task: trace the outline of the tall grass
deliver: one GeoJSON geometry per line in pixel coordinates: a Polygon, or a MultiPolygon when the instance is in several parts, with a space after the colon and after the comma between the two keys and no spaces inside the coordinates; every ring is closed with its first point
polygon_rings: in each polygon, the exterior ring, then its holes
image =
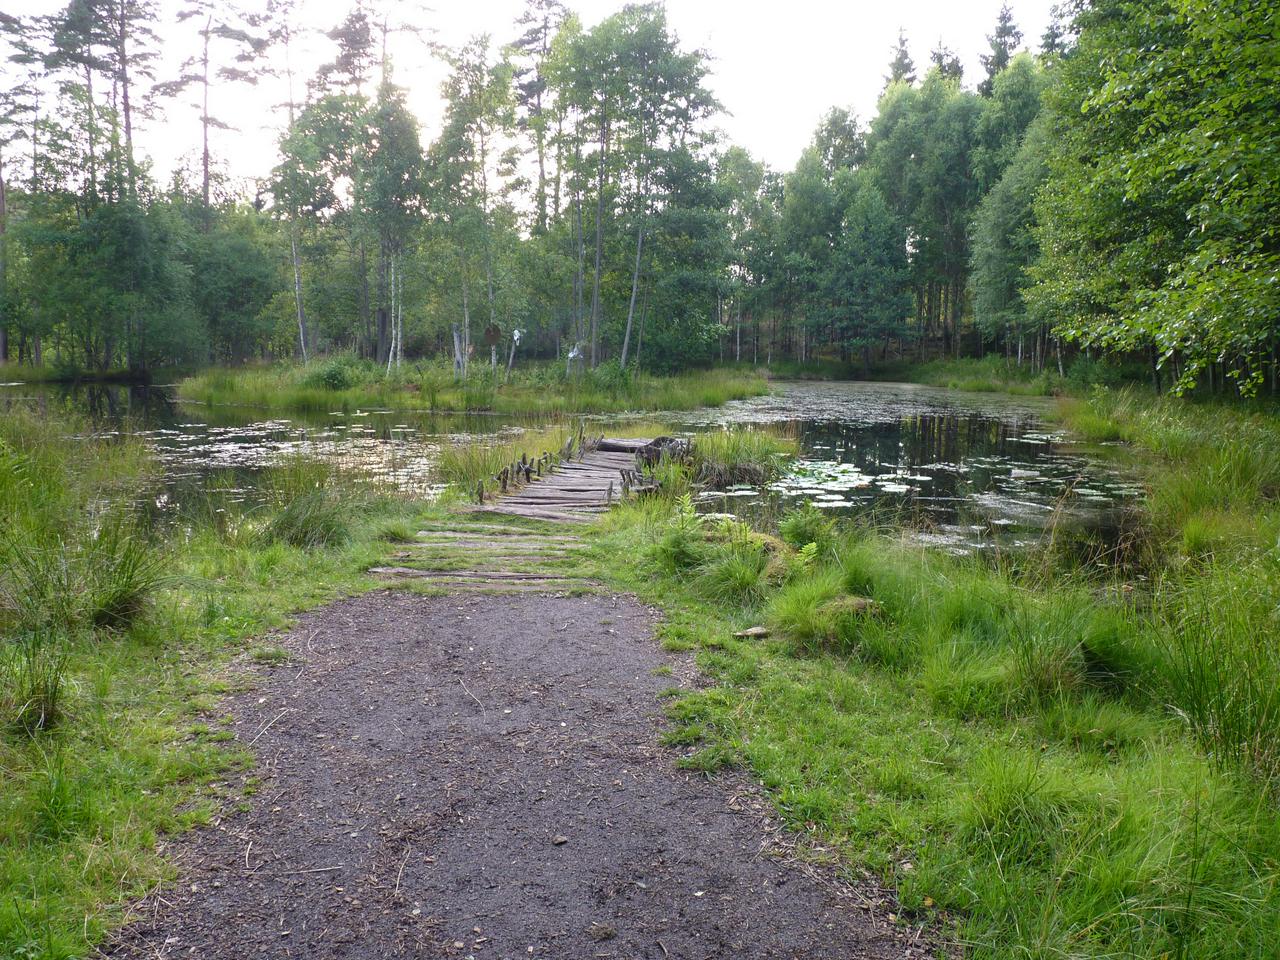
{"type": "Polygon", "coordinates": [[[762,778],[784,819],[893,881],[907,916],[938,916],[967,956],[983,958],[1229,958],[1270,956],[1280,929],[1280,818],[1275,817],[1280,667],[1274,643],[1277,595],[1272,559],[1245,570],[1197,562],[1150,570],[1158,579],[1148,590],[1034,562],[949,557],[867,528],[836,528],[816,511],[799,511],[780,521],[787,555],[765,575],[758,541],[691,517],[690,509],[652,501],[623,508],[607,522],[598,554],[619,581],[667,607],[669,644],[700,648],[699,661],[720,683],[671,707],[686,764],[702,769],[740,762],[762,778]],[[774,631],[769,640],[733,640],[731,632],[762,622],[774,631]]]}
{"type": "Polygon", "coordinates": [[[142,480],[149,468],[145,449],[135,442],[95,438],[87,422],[52,424],[20,409],[0,415],[0,512],[7,520],[0,537],[0,725],[13,725],[32,733],[53,726],[62,716],[70,648],[84,635],[107,631],[128,631],[141,616],[164,579],[162,561],[126,502],[102,507],[122,484],[142,480]]]}
{"type": "Polygon", "coordinates": [[[759,484],[776,476],[783,461],[798,454],[798,444],[794,437],[780,431],[738,426],[697,434],[692,441],[691,458],[692,475],[695,481],[716,488],[722,488],[738,484],[759,484]]]}
{"type": "Polygon", "coordinates": [[[519,367],[508,380],[503,371],[494,372],[482,364],[473,364],[465,380],[458,382],[447,365],[423,360],[387,375],[384,369],[348,356],[315,361],[308,366],[286,365],[211,370],[182,381],[178,393],[184,400],[213,404],[231,404],[301,412],[350,411],[359,408],[385,408],[461,412],[487,411],[534,416],[660,411],[712,406],[768,392],[767,380],[755,371],[716,369],[666,376],[619,370],[615,363],[592,370],[567,376],[562,365],[532,363],[519,367]]]}
{"type": "Polygon", "coordinates": [[[1096,386],[1118,386],[1127,382],[1145,382],[1145,372],[1131,367],[1102,362],[1083,356],[1072,358],[1060,375],[1054,358],[1050,357],[1042,370],[1036,370],[1029,357],[1020,364],[1014,360],[994,353],[981,358],[945,358],[922,362],[899,360],[875,363],[866,371],[861,364],[822,360],[800,364],[790,361],[780,361],[770,365],[770,375],[788,379],[904,381],[971,392],[993,392],[1033,396],[1066,396],[1082,394],[1096,386]]]}
{"type": "Polygon", "coordinates": [[[1164,694],[1181,713],[1208,755],[1225,768],[1250,770],[1267,784],[1280,784],[1280,660],[1274,640],[1280,623],[1280,569],[1275,562],[1280,531],[1280,418],[1269,408],[1152,397],[1136,390],[1097,390],[1086,399],[1061,405],[1065,425],[1090,437],[1125,440],[1133,447],[1132,467],[1141,472],[1149,492],[1144,503],[1154,535],[1147,563],[1154,577],[1155,628],[1167,653],[1159,671],[1164,694]]]}
{"type": "Polygon", "coordinates": [[[343,483],[336,467],[322,462],[297,456],[274,468],[263,486],[268,494],[268,518],[260,534],[266,543],[277,542],[304,549],[345,545],[351,539],[353,526],[368,500],[367,493],[350,483],[343,483]]]}
{"type": "Polygon", "coordinates": [[[268,470],[266,507],[236,513],[216,478],[206,506],[195,506],[169,524],[149,525],[129,506],[142,498],[159,467],[145,444],[94,433],[93,423],[67,416],[42,417],[15,407],[0,411],[0,731],[0,956],[51,960],[88,955],[120,915],[117,904],[143,893],[167,872],[158,852],[157,835],[198,822],[214,808],[204,786],[244,761],[210,711],[226,682],[223,667],[248,638],[285,625],[291,612],[369,585],[363,571],[386,556],[382,531],[409,527],[420,508],[303,460],[268,470]]]}
{"type": "Polygon", "coordinates": [[[492,492],[494,488],[493,478],[499,471],[524,457],[533,460],[548,452],[559,452],[565,445],[569,437],[576,435],[576,431],[564,424],[541,429],[525,431],[515,435],[496,438],[489,442],[473,440],[463,444],[452,444],[441,449],[436,468],[441,479],[460,488],[467,496],[474,492],[478,483],[483,483],[487,492],[492,492]]]}

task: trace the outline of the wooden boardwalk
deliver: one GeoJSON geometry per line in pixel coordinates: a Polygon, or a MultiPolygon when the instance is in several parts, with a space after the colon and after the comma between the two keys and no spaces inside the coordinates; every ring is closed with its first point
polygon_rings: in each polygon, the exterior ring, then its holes
{"type": "Polygon", "coordinates": [[[493,479],[507,492],[486,496],[483,483],[478,490],[482,502],[451,521],[445,520],[419,532],[415,542],[391,555],[394,565],[372,567],[369,573],[393,580],[412,580],[428,588],[452,594],[565,593],[591,591],[601,586],[578,573],[575,552],[584,544],[568,527],[548,532],[514,524],[506,518],[517,517],[567,524],[588,522],[621,499],[626,485],[638,478],[636,453],[648,440],[588,439],[579,437],[558,454],[513,463],[493,479]]]}
{"type": "Polygon", "coordinates": [[[622,498],[627,474],[636,469],[635,452],[650,441],[643,439],[623,439],[601,438],[542,474],[498,497],[493,502],[477,506],[475,510],[499,514],[562,522],[588,522],[622,498]]]}

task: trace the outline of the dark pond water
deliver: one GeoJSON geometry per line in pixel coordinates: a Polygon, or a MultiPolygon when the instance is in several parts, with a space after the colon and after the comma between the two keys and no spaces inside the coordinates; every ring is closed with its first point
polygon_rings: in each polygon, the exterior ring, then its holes
{"type": "MultiPolygon", "coordinates": [[[[736,513],[781,509],[805,499],[833,513],[867,514],[909,526],[918,538],[958,552],[1041,540],[1048,528],[1107,544],[1123,526],[1127,510],[1140,491],[1131,479],[1044,425],[1045,402],[897,384],[835,383],[784,383],[770,396],[662,418],[669,430],[692,433],[737,424],[767,424],[786,428],[800,440],[802,456],[785,475],[766,489],[742,488],[703,497],[702,509],[736,513]]],[[[254,503],[256,478],[263,467],[297,454],[334,461],[356,474],[430,498],[440,489],[433,468],[441,448],[449,444],[492,442],[538,424],[528,419],[477,415],[465,416],[371,410],[323,415],[268,415],[246,408],[175,404],[170,388],[107,386],[77,387],[0,384],[0,403],[32,404],[47,409],[67,406],[92,415],[109,428],[141,436],[152,444],[165,470],[154,504],[161,512],[174,509],[215,482],[224,500],[254,503]]],[[[606,433],[610,420],[601,420],[598,429],[606,433]]]]}
{"type": "Polygon", "coordinates": [[[1125,533],[1132,520],[1132,506],[1143,491],[1131,477],[1043,422],[1050,400],[970,393],[906,384],[862,383],[781,384],[775,395],[677,417],[693,429],[743,422],[785,428],[798,438],[803,453],[783,477],[765,489],[742,488],[702,497],[705,504],[727,512],[782,508],[805,500],[836,514],[871,515],[883,522],[909,524],[917,539],[962,553],[998,544],[1020,546],[1043,540],[1046,534],[1092,540],[1104,550],[1125,533]]]}

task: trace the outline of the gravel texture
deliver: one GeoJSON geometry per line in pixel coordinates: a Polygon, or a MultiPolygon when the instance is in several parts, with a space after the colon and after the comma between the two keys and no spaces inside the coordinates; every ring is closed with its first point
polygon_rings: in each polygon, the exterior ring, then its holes
{"type": "Polygon", "coordinates": [[[663,665],[687,675],[688,662],[662,652],[652,637],[656,613],[626,597],[533,595],[424,597],[393,589],[346,600],[308,615],[280,642],[294,658],[274,667],[254,667],[255,684],[226,703],[236,736],[256,754],[255,787],[243,809],[168,842],[180,876],[137,906],[134,919],[103,952],[109,957],[296,958],[466,957],[485,958],[887,958],[927,956],[926,946],[886,919],[892,902],[873,886],[851,887],[794,855],[755,787],[733,775],[713,778],[676,769],[676,753],[658,743],[664,721],[658,693],[673,683],[663,665]]]}

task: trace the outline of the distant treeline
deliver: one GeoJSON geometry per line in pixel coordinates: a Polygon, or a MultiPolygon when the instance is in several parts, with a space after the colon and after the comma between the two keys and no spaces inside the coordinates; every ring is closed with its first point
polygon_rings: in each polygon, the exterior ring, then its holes
{"type": "Polygon", "coordinates": [[[158,8],[147,0],[75,0],[53,17],[0,17],[8,49],[0,108],[0,358],[104,371],[353,350],[389,366],[408,356],[508,351],[518,329],[521,352],[670,370],[720,359],[868,362],[885,354],[922,359],[998,352],[1035,368],[1068,362],[1080,350],[1142,358],[1159,384],[1275,385],[1280,314],[1280,88],[1273,4],[1265,0],[1099,0],[1071,3],[1030,53],[1007,7],[993,29],[978,82],[967,87],[957,56],[941,44],[919,70],[900,34],[876,115],[868,122],[833,108],[790,173],[773,171],[716,133],[719,105],[707,88],[708,54],[681,46],[659,5],[629,5],[589,30],[557,0],[531,0],[500,48],[482,37],[458,49],[422,48],[449,63],[445,115],[427,142],[384,53],[389,33],[416,36],[420,27],[362,3],[327,34],[333,58],[310,77],[289,76],[290,100],[280,107],[279,162],[246,194],[234,190],[215,148],[235,86],[286,68],[300,27],[288,0],[257,16],[201,0],[168,31],[187,38],[191,56],[178,77],[156,75],[158,8]],[[203,134],[192,167],[159,184],[134,146],[136,128],[195,102],[203,134]]]}

